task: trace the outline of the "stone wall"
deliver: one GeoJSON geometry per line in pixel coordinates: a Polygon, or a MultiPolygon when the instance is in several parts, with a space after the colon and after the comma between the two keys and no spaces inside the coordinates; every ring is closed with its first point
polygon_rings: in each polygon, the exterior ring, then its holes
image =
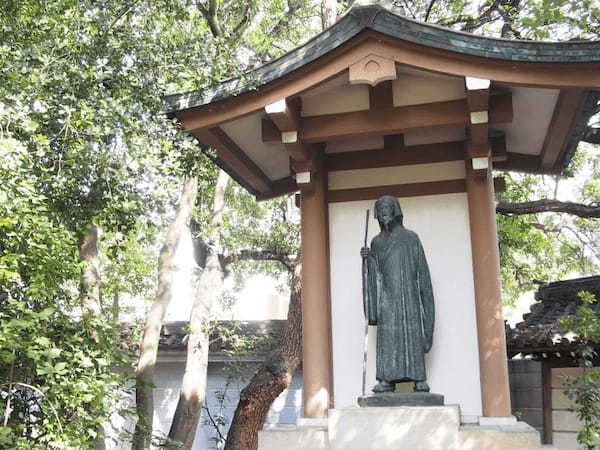
{"type": "Polygon", "coordinates": [[[509,369],[509,377],[511,396],[512,413],[520,420],[524,421],[536,429],[543,437],[543,399],[542,366],[541,362],[532,360],[510,360],[508,365],[509,369]]]}
{"type": "Polygon", "coordinates": [[[580,448],[576,439],[577,432],[581,427],[581,423],[577,418],[575,413],[569,409],[574,405],[564,394],[564,382],[567,377],[577,376],[582,373],[582,369],[578,367],[572,367],[568,368],[555,368],[551,369],[552,404],[552,433],[553,445],[561,450],[575,450],[580,448]]]}

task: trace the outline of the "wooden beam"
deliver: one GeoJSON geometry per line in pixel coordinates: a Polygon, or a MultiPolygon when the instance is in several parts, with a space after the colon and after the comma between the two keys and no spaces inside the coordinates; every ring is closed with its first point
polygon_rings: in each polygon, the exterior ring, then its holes
{"type": "Polygon", "coordinates": [[[198,130],[192,134],[199,139],[203,144],[216,150],[219,158],[239,176],[243,179],[257,191],[262,194],[272,191],[272,182],[267,176],[239,147],[220,127],[214,127],[208,130],[198,130]]]}
{"type": "Polygon", "coordinates": [[[267,115],[275,125],[279,131],[284,132],[300,130],[300,98],[292,99],[286,99],[284,98],[265,106],[265,111],[267,115]]]}
{"type": "Polygon", "coordinates": [[[493,180],[494,192],[497,193],[505,192],[506,190],[506,181],[504,177],[494,177],[493,180]]]}
{"type": "Polygon", "coordinates": [[[263,143],[282,143],[282,136],[280,131],[277,127],[275,123],[269,118],[263,118],[261,122],[261,131],[262,139],[263,143]]]}
{"type": "Polygon", "coordinates": [[[454,180],[449,180],[430,182],[378,186],[348,189],[332,190],[328,190],[328,202],[333,203],[340,202],[376,199],[384,195],[390,195],[398,197],[408,197],[432,195],[466,192],[466,183],[465,179],[456,179],[454,180]]]}
{"type": "Polygon", "coordinates": [[[286,131],[282,133],[282,141],[290,157],[294,160],[298,161],[302,161],[307,160],[311,158],[311,151],[310,147],[303,142],[298,138],[298,131],[286,131]]]}
{"type": "Polygon", "coordinates": [[[421,164],[463,160],[465,151],[466,141],[419,145],[400,148],[389,148],[359,151],[335,153],[327,154],[325,163],[328,171],[336,171],[386,167],[421,164]]]}
{"type": "Polygon", "coordinates": [[[266,106],[265,111],[268,117],[276,129],[274,130],[268,122],[262,121],[262,131],[264,136],[265,131],[273,137],[277,136],[278,131],[280,135],[280,142],[283,143],[292,161],[305,161],[311,159],[312,155],[311,149],[299,136],[299,131],[301,127],[300,111],[301,107],[301,99],[297,98],[292,100],[284,98],[266,106]]]}
{"type": "Polygon", "coordinates": [[[302,160],[302,161],[293,160],[289,163],[294,173],[307,172],[316,172],[316,166],[315,159],[302,160]]]}
{"type": "Polygon", "coordinates": [[[296,181],[294,177],[287,177],[272,181],[272,190],[265,194],[260,194],[256,195],[257,201],[263,201],[268,200],[284,195],[293,193],[299,190],[296,181]]]}
{"type": "Polygon", "coordinates": [[[562,152],[564,151],[566,143],[582,105],[586,95],[586,91],[582,89],[563,89],[560,92],[548,130],[541,153],[541,165],[544,170],[550,170],[556,165],[562,152]]]}
{"type": "Polygon", "coordinates": [[[497,162],[494,166],[495,169],[516,171],[520,172],[540,174],[544,173],[548,174],[552,174],[553,170],[546,170],[541,167],[540,162],[541,160],[539,155],[530,155],[507,152],[505,161],[497,162]]]}
{"type": "MultiPolygon", "coordinates": [[[[306,142],[321,142],[356,137],[354,136],[381,134],[395,134],[410,130],[442,126],[465,126],[470,123],[466,99],[425,104],[407,106],[307,117],[303,118],[301,134],[301,139],[306,142]]],[[[490,97],[490,112],[489,119],[490,123],[497,123],[510,122],[512,118],[512,100],[510,92],[490,97]]]]}
{"type": "Polygon", "coordinates": [[[494,163],[504,161],[508,160],[507,159],[506,137],[504,133],[497,134],[493,134],[488,137],[491,147],[492,156],[492,160],[494,163]]]}
{"type": "Polygon", "coordinates": [[[384,148],[387,149],[394,149],[398,150],[404,147],[405,146],[404,141],[404,135],[402,134],[393,134],[391,135],[384,135],[384,148]]]}
{"type": "Polygon", "coordinates": [[[470,111],[487,111],[489,108],[489,96],[490,80],[472,77],[465,77],[465,83],[467,95],[467,99],[470,111]]]}
{"type": "Polygon", "coordinates": [[[392,81],[385,81],[380,83],[375,86],[369,86],[369,101],[370,109],[375,109],[388,108],[393,107],[393,86],[392,81]]]}
{"type": "Polygon", "coordinates": [[[469,136],[470,142],[474,145],[483,145],[488,142],[489,126],[489,88],[481,89],[469,89],[470,80],[471,84],[478,88],[482,85],[486,85],[489,87],[489,80],[484,80],[476,79],[475,82],[471,79],[467,78],[467,100],[470,113],[470,119],[469,136]]]}
{"type": "MultiPolygon", "coordinates": [[[[399,141],[395,146],[392,142],[392,136],[385,136],[386,143],[384,149],[374,149],[358,151],[325,154],[325,164],[328,171],[336,171],[412,165],[444,162],[464,160],[466,156],[467,141],[458,141],[410,146],[403,146],[399,141]]],[[[493,159],[496,161],[507,160],[506,143],[504,134],[497,134],[489,137],[493,159]]]]}
{"type": "Polygon", "coordinates": [[[489,79],[466,77],[465,82],[470,124],[467,130],[468,141],[467,150],[467,155],[471,160],[468,164],[473,171],[473,176],[479,178],[484,178],[489,176],[492,162],[491,157],[491,146],[489,142],[489,135],[490,83],[489,79]]]}

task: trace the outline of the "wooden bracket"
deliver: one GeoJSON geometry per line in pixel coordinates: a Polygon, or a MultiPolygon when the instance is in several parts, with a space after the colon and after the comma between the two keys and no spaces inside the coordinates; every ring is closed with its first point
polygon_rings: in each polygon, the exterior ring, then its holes
{"type": "Polygon", "coordinates": [[[370,54],[349,67],[349,80],[350,84],[368,84],[374,86],[383,81],[392,80],[397,78],[396,68],[394,60],[374,54],[370,54]]]}

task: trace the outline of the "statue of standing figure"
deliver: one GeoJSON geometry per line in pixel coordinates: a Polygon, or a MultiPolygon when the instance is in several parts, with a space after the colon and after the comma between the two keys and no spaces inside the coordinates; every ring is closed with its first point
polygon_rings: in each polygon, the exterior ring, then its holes
{"type": "Polygon", "coordinates": [[[375,217],[379,223],[381,231],[371,242],[371,249],[363,246],[361,254],[368,267],[368,280],[364,295],[365,303],[365,310],[369,324],[378,326],[377,336],[376,377],[378,382],[373,389],[374,393],[393,392],[397,382],[414,381],[414,390],[418,392],[429,392],[425,364],[425,355],[432,347],[435,311],[432,287],[428,266],[418,234],[403,227],[403,215],[398,199],[391,196],[383,196],[375,202],[375,217]]]}

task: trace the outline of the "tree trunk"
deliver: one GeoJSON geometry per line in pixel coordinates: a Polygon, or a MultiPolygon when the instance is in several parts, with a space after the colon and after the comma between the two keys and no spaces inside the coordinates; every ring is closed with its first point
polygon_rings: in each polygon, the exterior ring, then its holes
{"type": "Polygon", "coordinates": [[[321,0],[321,15],[322,29],[324,30],[330,27],[335,23],[337,15],[337,0],[321,0]]]}
{"type": "Polygon", "coordinates": [[[500,214],[507,215],[513,214],[515,215],[532,214],[545,212],[566,213],[583,218],[600,218],[600,205],[590,204],[590,205],[547,199],[515,203],[505,202],[497,202],[496,207],[496,212],[500,214]]]}
{"type": "Polygon", "coordinates": [[[224,276],[223,269],[219,260],[220,248],[220,230],[225,202],[225,192],[230,179],[226,173],[221,170],[216,184],[213,202],[213,215],[206,240],[209,250],[205,267],[201,273],[190,318],[190,333],[188,338],[186,364],[179,399],[169,433],[169,439],[183,444],[182,449],[186,450],[192,447],[205,397],[208,363],[209,331],[210,312],[222,293],[224,276]]]}
{"type": "Polygon", "coordinates": [[[225,450],[256,450],[258,445],[258,432],[262,429],[271,405],[276,398],[290,385],[293,375],[301,362],[302,348],[301,285],[301,264],[297,263],[292,274],[290,300],[286,325],[277,349],[270,356],[255,374],[249,383],[241,392],[239,401],[228,434],[225,450]]]}
{"type": "Polygon", "coordinates": [[[153,425],[153,383],[161,328],[165,313],[172,297],[172,286],[175,269],[173,259],[178,245],[183,235],[188,229],[188,224],[196,201],[198,186],[197,177],[191,177],[184,180],[179,206],[174,220],[168,230],[166,238],[159,255],[158,266],[158,282],[156,298],[147,315],[140,350],[140,354],[136,372],[136,405],[138,417],[133,439],[132,449],[138,450],[149,449],[153,425]]]}
{"type": "Polygon", "coordinates": [[[101,313],[100,274],[98,245],[99,231],[96,226],[91,226],[90,230],[83,238],[80,247],[80,259],[83,263],[81,275],[80,291],[81,305],[84,312],[96,315],[101,313]]]}

